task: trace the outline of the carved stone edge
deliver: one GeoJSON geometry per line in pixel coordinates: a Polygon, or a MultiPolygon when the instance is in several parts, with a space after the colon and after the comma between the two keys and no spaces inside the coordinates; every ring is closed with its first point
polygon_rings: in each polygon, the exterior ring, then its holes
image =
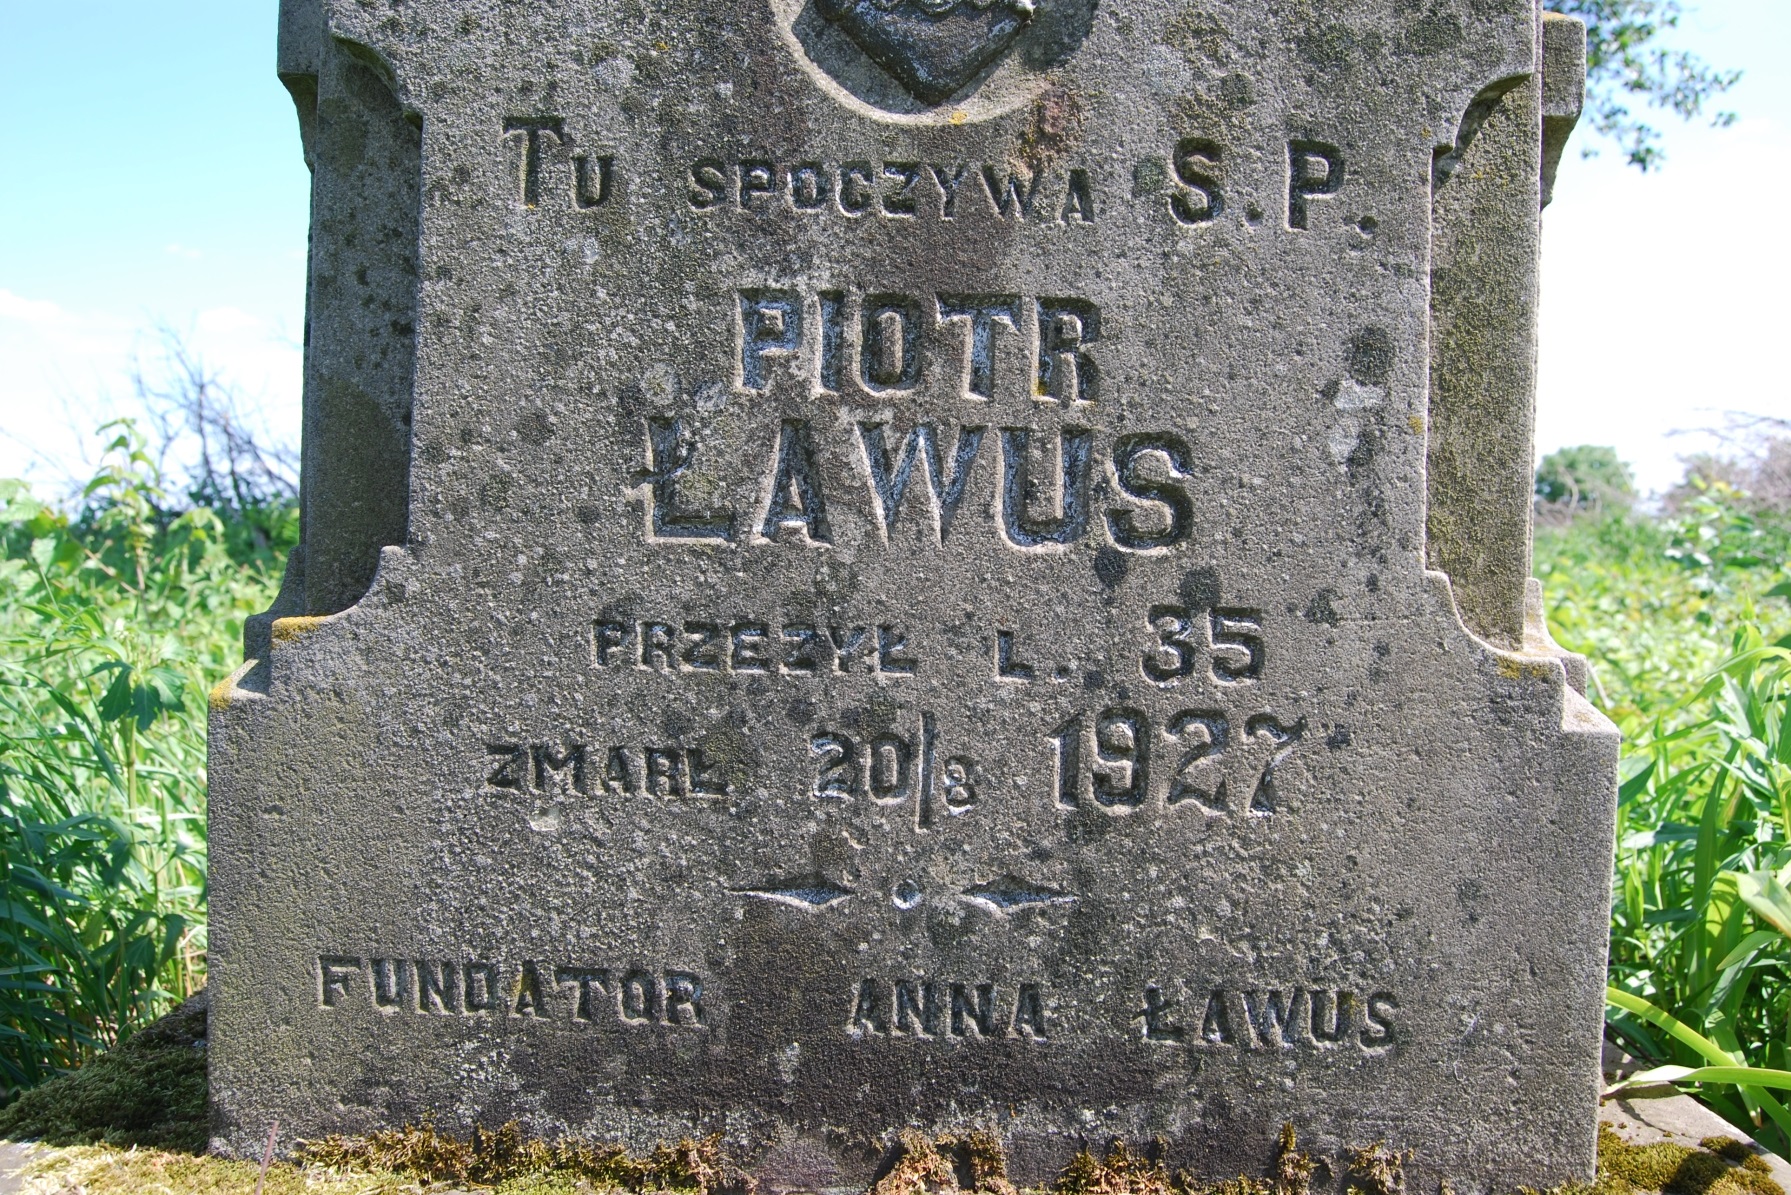
{"type": "Polygon", "coordinates": [[[1526,624],[1522,650],[1512,652],[1475,635],[1467,626],[1454,599],[1454,588],[1447,573],[1429,568],[1424,573],[1433,597],[1442,605],[1457,632],[1480,651],[1517,675],[1543,668],[1561,678],[1561,728],[1565,733],[1609,736],[1613,741],[1621,737],[1617,726],[1585,696],[1585,687],[1591,668],[1585,658],[1562,648],[1552,640],[1543,617],[1541,582],[1531,577],[1526,584],[1526,624]]]}
{"type": "Polygon", "coordinates": [[[1558,168],[1568,140],[1582,114],[1585,96],[1587,71],[1587,31],[1584,22],[1578,18],[1550,12],[1543,15],[1541,60],[1542,78],[1542,185],[1541,202],[1545,208],[1550,202],[1558,168]]]}

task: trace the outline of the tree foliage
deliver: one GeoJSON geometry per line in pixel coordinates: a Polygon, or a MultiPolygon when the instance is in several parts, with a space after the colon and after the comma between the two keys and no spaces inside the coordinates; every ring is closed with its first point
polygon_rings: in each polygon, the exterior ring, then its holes
{"type": "Polygon", "coordinates": [[[1560,449],[1544,457],[1537,470],[1535,492],[1540,502],[1577,509],[1621,509],[1632,505],[1635,497],[1633,473],[1612,448],[1603,446],[1574,446],[1560,449]]]}
{"type": "MultiPolygon", "coordinates": [[[[1586,113],[1594,132],[1616,143],[1629,163],[1644,171],[1657,168],[1663,160],[1660,131],[1631,109],[1637,103],[1691,120],[1702,115],[1708,105],[1739,82],[1741,71],[1715,69],[1693,53],[1660,44],[1665,35],[1677,27],[1685,11],[1679,0],[1546,0],[1547,9],[1585,20],[1588,31],[1588,67],[1586,113]]],[[[1735,113],[1718,110],[1711,115],[1713,125],[1723,128],[1734,121],[1735,113]]]]}

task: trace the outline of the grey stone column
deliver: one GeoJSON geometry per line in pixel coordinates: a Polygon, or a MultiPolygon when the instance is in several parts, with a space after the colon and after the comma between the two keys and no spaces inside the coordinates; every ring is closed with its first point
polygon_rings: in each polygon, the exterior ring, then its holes
{"type": "Polygon", "coordinates": [[[1484,90],[1469,109],[1452,150],[1438,157],[1433,173],[1432,344],[1428,455],[1428,563],[1450,576],[1459,610],[1470,631],[1499,646],[1516,650],[1523,644],[1525,587],[1530,572],[1540,215],[1568,134],[1578,114],[1585,76],[1585,26],[1575,19],[1550,14],[1542,21],[1537,72],[1497,82],[1484,90]]]}
{"type": "Polygon", "coordinates": [[[300,566],[288,572],[288,600],[314,616],[342,611],[358,600],[370,585],[382,546],[404,544],[407,533],[411,403],[414,368],[421,140],[420,120],[405,112],[382,65],[326,35],[322,7],[313,0],[286,0],[281,9],[279,71],[298,108],[307,161],[313,176],[305,347],[300,566]]]}

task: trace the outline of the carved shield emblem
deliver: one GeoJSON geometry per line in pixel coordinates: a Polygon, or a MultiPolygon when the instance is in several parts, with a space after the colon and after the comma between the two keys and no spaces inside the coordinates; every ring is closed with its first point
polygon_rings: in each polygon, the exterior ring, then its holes
{"type": "Polygon", "coordinates": [[[822,15],[842,30],[863,51],[920,101],[936,105],[958,92],[1007,50],[1033,16],[1034,0],[816,0],[822,15]]]}

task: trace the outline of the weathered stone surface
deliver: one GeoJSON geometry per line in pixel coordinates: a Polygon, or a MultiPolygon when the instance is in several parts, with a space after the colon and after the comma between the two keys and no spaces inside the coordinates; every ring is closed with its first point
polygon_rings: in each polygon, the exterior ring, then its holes
{"type": "Polygon", "coordinates": [[[1542,184],[1542,202],[1545,207],[1550,202],[1556,173],[1567,142],[1582,113],[1587,76],[1587,30],[1583,22],[1557,13],[1544,13],[1541,63],[1543,74],[1541,103],[1543,135],[1542,184]]]}
{"type": "Polygon", "coordinates": [[[1432,352],[1428,450],[1428,553],[1433,566],[1449,575],[1467,629],[1502,647],[1516,647],[1523,635],[1525,585],[1531,561],[1537,279],[1542,185],[1541,79],[1535,74],[1495,82],[1476,97],[1461,125],[1455,146],[1435,161],[1431,283],[1432,352]]]}
{"type": "Polygon", "coordinates": [[[253,660],[215,695],[212,746],[212,1078],[218,1147],[251,1153],[277,1117],[285,1140],[434,1114],[445,1130],[521,1117],[531,1129],[654,1139],[716,1129],[772,1189],[843,1189],[866,1181],[893,1126],[986,1126],[1003,1134],[1020,1181],[1044,1179],[1084,1142],[1164,1137],[1172,1162],[1214,1176],[1261,1169],[1284,1121],[1327,1154],[1380,1139],[1417,1151],[1421,1181],[1542,1185],[1591,1173],[1616,741],[1535,619],[1522,568],[1536,212],[1540,199],[1539,17],[1530,0],[1335,3],[668,3],[287,0],[280,70],[299,102],[315,179],[303,544],[277,607],[247,635],[253,660]],[[1435,428],[1432,321],[1467,371],[1447,429],[1435,428]],[[1437,495],[1491,493],[1485,522],[1457,502],[1443,553],[1426,536],[1437,495]],[[1440,489],[1425,460],[1446,449],[1455,473],[1440,489]]]}

